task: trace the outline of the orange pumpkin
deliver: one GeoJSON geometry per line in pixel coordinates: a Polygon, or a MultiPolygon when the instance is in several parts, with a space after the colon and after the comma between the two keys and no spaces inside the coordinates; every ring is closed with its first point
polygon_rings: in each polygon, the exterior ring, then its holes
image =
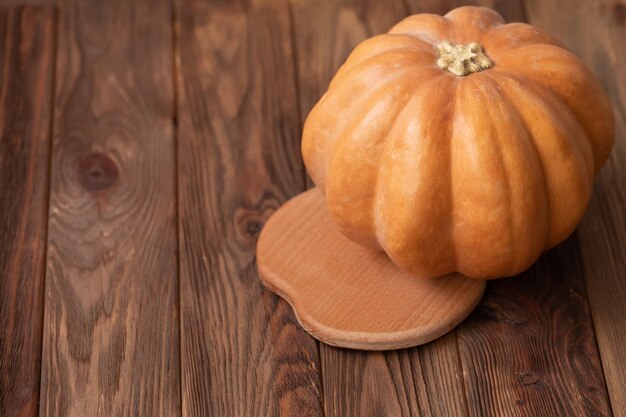
{"type": "Polygon", "coordinates": [[[307,170],[326,198],[330,214],[344,235],[357,242],[384,249],[397,266],[420,278],[436,277],[456,271],[471,277],[487,279],[515,275],[530,266],[543,251],[564,240],[574,229],[588,206],[594,175],[607,158],[614,141],[614,122],[609,100],[596,79],[583,63],[550,35],[530,25],[518,23],[505,24],[500,15],[485,7],[460,7],[443,16],[423,14],[408,17],[385,34],[369,39],[357,46],[332,80],[328,90],[310,113],[303,128],[302,151],[307,170]]]}

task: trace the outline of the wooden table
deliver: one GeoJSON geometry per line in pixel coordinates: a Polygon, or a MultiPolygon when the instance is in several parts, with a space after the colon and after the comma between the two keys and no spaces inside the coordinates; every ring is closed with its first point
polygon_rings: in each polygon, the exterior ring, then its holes
{"type": "Polygon", "coordinates": [[[484,300],[467,321],[445,337],[417,349],[372,353],[337,349],[316,342],[299,328],[288,305],[260,285],[255,266],[255,242],[265,220],[281,203],[309,186],[298,149],[303,120],[351,49],[365,37],[384,31],[407,14],[428,11],[444,13],[456,5],[456,0],[286,0],[169,2],[165,0],[26,2],[1,0],[0,19],[0,416],[361,416],[626,416],[626,3],[622,0],[474,0],[496,8],[510,21],[526,20],[557,35],[593,69],[612,97],[617,123],[617,144],[597,181],[589,210],[574,236],[542,257],[537,264],[519,277],[490,282],[484,300]]]}

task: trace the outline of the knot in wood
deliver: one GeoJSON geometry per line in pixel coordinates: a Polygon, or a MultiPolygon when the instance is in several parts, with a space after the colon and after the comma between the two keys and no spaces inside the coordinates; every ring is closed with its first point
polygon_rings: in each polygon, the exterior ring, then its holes
{"type": "Polygon", "coordinates": [[[79,180],[83,187],[89,191],[99,191],[110,187],[115,183],[119,176],[119,171],[114,161],[107,156],[100,153],[93,153],[80,158],[78,165],[78,174],[79,180]]]}
{"type": "Polygon", "coordinates": [[[258,221],[252,221],[247,224],[246,229],[247,233],[251,236],[255,238],[258,237],[259,234],[262,228],[262,223],[258,221]]]}
{"type": "Polygon", "coordinates": [[[538,375],[534,372],[521,372],[521,373],[516,374],[518,382],[523,385],[533,385],[541,381],[538,375]]]}

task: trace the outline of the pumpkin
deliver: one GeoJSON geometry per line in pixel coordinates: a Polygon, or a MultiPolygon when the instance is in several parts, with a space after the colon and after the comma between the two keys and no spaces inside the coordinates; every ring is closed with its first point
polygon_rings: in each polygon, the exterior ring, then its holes
{"type": "Polygon", "coordinates": [[[488,279],[516,275],[531,265],[543,251],[558,244],[571,234],[587,209],[594,176],[607,158],[614,141],[614,120],[609,100],[599,83],[580,60],[549,34],[525,23],[505,24],[501,16],[489,8],[460,7],[442,16],[423,13],[406,18],[385,34],[368,39],[357,46],[337,72],[328,89],[306,118],[302,141],[303,158],[310,176],[325,195],[329,212],[341,232],[355,242],[383,249],[398,267],[419,278],[432,278],[456,272],[475,278],[488,279]]]}

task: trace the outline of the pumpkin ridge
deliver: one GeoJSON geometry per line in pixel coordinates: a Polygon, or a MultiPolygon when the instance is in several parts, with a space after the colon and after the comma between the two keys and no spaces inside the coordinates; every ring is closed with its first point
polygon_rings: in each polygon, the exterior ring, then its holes
{"type": "MultiPolygon", "coordinates": [[[[547,173],[543,159],[538,149],[528,122],[524,116],[519,110],[517,103],[511,98],[509,92],[503,89],[502,88],[501,100],[506,101],[518,116],[519,121],[524,127],[528,141],[534,152],[534,154],[539,164],[541,171],[540,176],[542,180],[544,192],[547,212],[551,213],[549,190],[549,185],[547,179],[547,173]]],[[[545,225],[544,250],[547,246],[550,238],[550,216],[548,215],[548,220],[545,225]]],[[[493,76],[489,76],[496,85],[500,84],[493,76]]]]}
{"type": "Polygon", "coordinates": [[[448,181],[448,205],[450,209],[450,213],[448,222],[449,226],[448,235],[448,245],[454,270],[450,272],[458,272],[458,255],[456,245],[454,242],[456,241],[455,232],[455,206],[452,182],[453,168],[453,162],[451,157],[452,147],[452,139],[455,133],[454,131],[455,127],[454,119],[457,111],[458,92],[460,83],[458,79],[453,79],[452,92],[454,100],[451,100],[450,119],[447,135],[448,149],[448,155],[449,153],[447,168],[450,181],[448,181]]]}
{"type": "MultiPolygon", "coordinates": [[[[381,187],[380,180],[381,182],[380,166],[376,173],[376,178],[374,192],[373,216],[374,220],[373,222],[374,228],[373,232],[377,242],[381,248],[387,252],[387,250],[383,243],[383,239],[380,237],[383,229],[379,226],[382,222],[380,218],[380,207],[382,203],[382,199],[380,191],[381,187]]],[[[385,132],[387,137],[381,149],[379,157],[380,158],[385,155],[392,141],[388,137],[390,133],[394,131],[398,121],[404,113],[410,109],[412,101],[416,99],[418,93],[422,88],[426,88],[427,84],[421,84],[417,89],[413,90],[408,100],[404,103],[404,107],[396,113],[389,129],[385,132]]]]}
{"type": "Polygon", "coordinates": [[[430,50],[431,44],[424,42],[409,35],[389,33],[384,33],[375,36],[364,41],[355,47],[338,70],[333,79],[339,76],[344,72],[372,57],[378,55],[383,52],[391,50],[395,50],[406,47],[407,48],[423,49],[425,51],[430,50]]]}
{"type": "Polygon", "coordinates": [[[407,17],[392,27],[387,34],[400,34],[419,39],[428,44],[433,45],[449,35],[451,24],[450,20],[435,14],[420,14],[407,17]]]}
{"type": "Polygon", "coordinates": [[[454,120],[456,117],[459,87],[460,83],[458,79],[454,78],[453,88],[454,100],[452,100],[450,111],[450,119],[448,123],[448,130],[447,134],[448,144],[448,165],[447,165],[449,181],[448,182],[448,207],[450,207],[450,217],[448,221],[449,228],[448,233],[448,243],[452,257],[452,265],[454,265],[454,271],[450,272],[458,272],[459,268],[459,256],[456,243],[456,229],[455,225],[456,209],[454,205],[454,194],[452,182],[452,176],[454,172],[454,168],[452,165],[452,140],[454,137],[454,120]]]}
{"type": "Polygon", "coordinates": [[[416,62],[404,68],[409,69],[421,68],[435,54],[430,49],[424,48],[416,48],[403,46],[397,48],[387,49],[371,56],[355,64],[344,69],[343,66],[338,71],[334,78],[330,82],[328,90],[329,91],[337,84],[347,78],[354,76],[354,73],[363,70],[364,67],[374,64],[379,61],[388,59],[387,55],[402,53],[412,53],[418,56],[424,53],[424,62],[416,62]]]}
{"type": "MultiPolygon", "coordinates": [[[[428,278],[447,274],[454,271],[454,260],[451,254],[453,247],[450,241],[450,237],[437,232],[436,241],[428,245],[428,250],[438,246],[441,250],[431,258],[431,265],[415,265],[412,259],[413,250],[406,251],[412,244],[397,228],[391,227],[399,215],[405,217],[415,211],[415,220],[426,224],[436,220],[438,225],[450,226],[451,220],[449,215],[444,214],[441,219],[434,219],[419,213],[423,211],[413,205],[422,200],[418,196],[414,201],[406,202],[407,206],[400,212],[393,201],[386,198],[388,184],[382,181],[386,178],[390,180],[397,179],[403,169],[420,170],[419,166],[410,167],[411,161],[421,159],[424,155],[436,152],[445,152],[444,148],[436,151],[437,143],[428,132],[439,126],[449,126],[449,124],[435,119],[421,119],[420,128],[412,133],[416,136],[410,140],[424,142],[419,149],[419,154],[410,153],[402,154],[404,162],[399,164],[393,161],[391,147],[407,139],[406,124],[397,122],[406,120],[408,116],[425,109],[433,96],[432,91],[446,91],[453,92],[452,88],[457,82],[456,77],[448,77],[441,71],[439,77],[434,77],[414,90],[412,98],[397,116],[395,126],[388,136],[382,153],[381,162],[377,174],[375,208],[376,239],[391,259],[402,268],[416,275],[428,278]]],[[[445,100],[449,95],[436,94],[444,104],[450,105],[451,100],[445,100]]],[[[428,183],[434,182],[431,174],[423,178],[428,183]]],[[[433,191],[433,187],[423,186],[422,191],[433,191]]],[[[422,258],[427,251],[420,250],[422,258]]],[[[449,119],[453,113],[446,111],[449,119]]],[[[451,196],[448,194],[448,202],[451,203],[451,196]]],[[[440,136],[440,142],[446,139],[440,136]]],[[[437,226],[438,232],[442,228],[437,226]]]]}
{"type": "Polygon", "coordinates": [[[530,81],[536,85],[545,88],[562,102],[572,111],[591,144],[593,152],[594,173],[596,173],[606,160],[615,140],[615,132],[613,111],[608,97],[592,73],[579,58],[566,48],[546,43],[535,43],[518,48],[513,52],[501,53],[503,63],[500,68],[504,73],[521,72],[518,76],[523,76],[525,82],[530,81]],[[536,55],[543,61],[538,62],[531,68],[512,66],[508,62],[514,58],[536,55]],[[552,83],[552,72],[561,73],[568,69],[568,82],[559,88],[559,84],[552,83]],[[581,97],[572,97],[577,92],[581,97]],[[534,68],[540,64],[540,71],[534,68]],[[585,100],[581,100],[583,95],[583,89],[585,100]],[[595,100],[590,104],[589,99],[595,100]]]}
{"type": "Polygon", "coordinates": [[[485,218],[474,218],[468,222],[468,216],[464,216],[462,225],[455,221],[454,226],[455,243],[463,253],[475,252],[460,258],[458,272],[463,274],[476,277],[479,270],[484,270],[481,277],[487,279],[492,277],[509,275],[516,262],[515,244],[516,230],[513,225],[513,193],[508,165],[502,151],[502,141],[498,127],[493,121],[500,116],[492,110],[498,106],[472,105],[476,103],[501,103],[499,92],[486,75],[481,75],[480,79],[472,78],[463,81],[463,89],[457,93],[463,100],[464,108],[475,108],[473,116],[464,116],[464,122],[471,126],[468,133],[452,138],[451,155],[457,154],[451,158],[453,166],[452,173],[453,194],[456,199],[463,196],[464,206],[454,205],[461,213],[472,212],[477,209],[488,210],[490,215],[497,214],[491,221],[489,231],[485,231],[485,218]],[[498,260],[496,270],[485,270],[480,264],[490,257],[498,260]],[[476,155],[476,162],[455,164],[466,159],[474,148],[476,155]],[[459,179],[472,177],[470,189],[465,189],[459,179]],[[492,183],[490,187],[476,185],[481,175],[487,175],[482,181],[492,183]],[[490,236],[482,236],[478,244],[472,241],[477,233],[486,233],[490,236]],[[477,168],[485,165],[492,167],[486,174],[477,168]],[[495,188],[495,184],[501,184],[504,190],[500,195],[495,188]]]}
{"type": "Polygon", "coordinates": [[[494,10],[486,7],[474,6],[463,6],[452,10],[442,17],[449,21],[452,32],[449,41],[456,43],[467,43],[477,41],[483,34],[496,27],[502,26],[505,22],[501,15],[494,10]]]}
{"type": "MultiPolygon", "coordinates": [[[[337,172],[338,162],[344,157],[345,149],[351,143],[359,140],[355,138],[355,131],[363,128],[363,120],[374,106],[373,104],[382,100],[381,95],[386,95],[387,99],[398,100],[397,105],[393,106],[393,112],[386,120],[387,125],[379,134],[377,139],[371,138],[369,140],[376,140],[375,144],[368,142],[368,147],[384,148],[386,143],[385,139],[403,108],[405,103],[409,102],[415,94],[415,89],[409,94],[396,93],[391,95],[386,87],[391,83],[411,83],[424,77],[424,73],[418,74],[413,69],[396,74],[392,79],[388,80],[364,101],[360,103],[358,109],[354,109],[354,115],[351,122],[346,125],[343,131],[337,133],[337,138],[332,145],[331,156],[327,161],[326,172],[337,172]]],[[[368,213],[363,214],[363,219],[369,218],[368,226],[360,222],[362,230],[358,237],[353,231],[355,225],[351,225],[347,230],[345,225],[350,222],[340,213],[344,210],[336,210],[346,203],[340,203],[336,197],[337,193],[338,180],[343,180],[335,174],[335,182],[329,178],[326,184],[326,195],[331,214],[343,233],[352,239],[364,243],[375,243],[375,228],[373,211],[375,195],[371,188],[366,191],[372,195],[356,195],[356,200],[359,205],[363,204],[363,199],[370,202],[368,213]]],[[[380,158],[382,151],[380,149],[375,161],[370,162],[375,165],[380,158]]],[[[361,166],[362,170],[370,170],[366,164],[361,166]]],[[[352,166],[348,174],[356,169],[352,166]]],[[[360,216],[349,220],[357,221],[360,216]]],[[[345,197],[346,193],[339,193],[345,197]]]]}
{"type": "Polygon", "coordinates": [[[406,38],[410,39],[415,42],[416,42],[422,47],[428,50],[431,50],[433,46],[438,41],[420,35],[405,33],[396,33],[386,32],[384,36],[396,38],[406,38]]]}
{"type": "Polygon", "coordinates": [[[558,40],[548,33],[533,26],[522,22],[514,22],[492,27],[483,33],[477,41],[486,47],[484,49],[493,50],[495,54],[498,51],[502,51],[506,54],[510,51],[517,53],[517,49],[529,46],[544,45],[550,45],[567,50],[558,40]],[[505,45],[500,44],[505,43],[505,45]]]}
{"type": "MultiPolygon", "coordinates": [[[[507,222],[511,238],[508,244],[511,248],[511,254],[508,271],[503,276],[510,276],[514,271],[519,270],[519,264],[522,263],[529,267],[537,258],[533,257],[530,262],[518,259],[519,253],[517,249],[517,243],[520,239],[514,224],[514,219],[517,214],[513,208],[513,189],[511,185],[512,178],[510,165],[506,160],[503,150],[510,146],[503,143],[502,135],[498,134],[494,120],[498,120],[499,116],[491,114],[491,106],[486,106],[488,117],[486,118],[489,122],[493,129],[499,159],[502,167],[507,191],[508,208],[507,222]]],[[[497,92],[497,99],[504,107],[508,109],[507,113],[513,118],[527,127],[526,122],[519,113],[517,108],[507,94],[506,90],[502,88],[496,79],[488,74],[485,74],[485,78],[491,84],[490,88],[497,92]]],[[[546,189],[545,178],[545,171],[541,159],[536,155],[543,179],[542,183],[544,190],[546,189]]],[[[536,152],[536,147],[532,136],[528,130],[526,130],[526,138],[529,142],[529,146],[536,152]]],[[[538,255],[545,248],[542,246],[537,248],[538,255]]],[[[545,210],[549,210],[548,206],[545,210]]]]}
{"type": "MultiPolygon", "coordinates": [[[[347,132],[355,128],[363,114],[367,112],[364,108],[369,104],[384,90],[391,84],[408,75],[415,74],[416,72],[416,68],[408,68],[394,73],[382,83],[375,87],[367,91],[368,92],[361,97],[361,101],[352,108],[352,111],[358,116],[352,117],[352,121],[346,124],[342,130],[336,133],[337,138],[331,146],[330,154],[334,153],[340,141],[348,136],[347,132]]],[[[330,158],[326,165],[326,169],[329,170],[330,158]]],[[[412,95],[417,91],[413,90],[412,95]]],[[[425,69],[421,69],[421,73],[425,69]]]]}
{"type": "Polygon", "coordinates": [[[402,32],[404,33],[387,33],[387,35],[392,36],[406,36],[418,41],[425,45],[426,45],[432,48],[436,44],[441,41],[437,39],[430,38],[421,33],[417,32],[413,33],[406,33],[402,32]]]}
{"type": "MultiPolygon", "coordinates": [[[[526,119],[533,114],[527,114],[520,101],[530,98],[535,101],[534,106],[542,106],[548,109],[551,118],[558,120],[558,124],[550,122],[554,130],[550,135],[552,140],[562,149],[570,152],[570,154],[564,153],[560,155],[563,161],[570,159],[581,165],[586,175],[582,176],[584,183],[585,205],[578,208],[578,215],[564,224],[553,212],[549,217],[550,223],[550,231],[548,241],[544,249],[548,249],[560,243],[570,235],[584,214],[591,192],[592,182],[590,170],[581,145],[585,143],[586,133],[582,128],[578,119],[566,103],[562,103],[551,90],[526,79],[504,73],[498,75],[523,85],[523,89],[516,87],[509,89],[510,93],[516,92],[511,98],[520,116],[524,121],[530,133],[530,137],[537,149],[539,154],[543,155],[538,146],[538,140],[532,124],[526,119]],[[559,229],[552,225],[555,220],[559,221],[559,229]],[[578,138],[572,131],[579,132],[583,139],[578,138]],[[565,113],[571,120],[563,119],[565,113]],[[576,124],[573,128],[570,123],[576,124]]],[[[556,192],[553,187],[548,184],[548,203],[551,210],[556,210],[550,197],[556,192]]],[[[550,176],[547,170],[545,171],[546,182],[550,176]]],[[[590,143],[586,142],[587,148],[591,153],[590,143]]],[[[541,156],[542,165],[545,169],[544,157],[541,156]]],[[[580,171],[580,166],[578,170],[566,168],[575,172],[580,171]]],[[[550,158],[554,159],[554,154],[549,154],[550,158]]],[[[573,208],[569,207],[567,212],[571,212],[573,208]]],[[[555,197],[561,201],[562,197],[555,197]]]]}
{"type": "MultiPolygon", "coordinates": [[[[388,253],[387,249],[384,244],[384,239],[381,237],[385,227],[381,227],[382,222],[381,219],[380,208],[382,203],[381,182],[381,176],[380,174],[381,166],[376,171],[375,185],[373,191],[374,194],[372,207],[373,227],[373,235],[378,245],[387,253],[388,253]]],[[[401,110],[395,114],[394,119],[390,127],[386,132],[387,137],[381,149],[379,160],[380,161],[387,151],[391,143],[388,136],[396,127],[398,121],[404,112],[410,107],[410,103],[414,100],[417,95],[415,89],[409,99],[401,110]]]]}
{"type": "MultiPolygon", "coordinates": [[[[330,158],[335,147],[337,140],[349,126],[351,122],[346,122],[345,125],[340,127],[340,131],[334,130],[333,135],[335,139],[329,139],[324,152],[319,151],[318,136],[312,136],[308,124],[312,118],[319,117],[320,113],[326,113],[327,106],[342,98],[343,91],[345,84],[334,87],[331,85],[323,98],[316,104],[311,113],[305,122],[301,148],[305,165],[311,176],[318,187],[325,193],[325,185],[327,181],[326,174],[329,164],[330,158]],[[317,154],[318,163],[313,164],[309,157],[312,154],[317,154]],[[319,162],[319,156],[323,156],[319,162]]],[[[379,91],[408,73],[415,73],[419,67],[411,67],[413,66],[393,72],[387,72],[387,79],[377,86],[373,88],[365,90],[359,95],[353,99],[351,105],[352,109],[358,110],[379,91]]]]}
{"type": "MultiPolygon", "coordinates": [[[[560,99],[559,94],[547,86],[542,85],[526,77],[514,75],[502,70],[498,75],[508,78],[526,86],[527,90],[533,90],[533,94],[550,108],[554,110],[554,114],[558,117],[562,118],[564,113],[568,115],[572,122],[576,124],[576,130],[584,133],[581,136],[573,135],[574,140],[578,146],[576,148],[581,151],[586,150],[591,154],[591,159],[586,158],[581,152],[581,157],[584,163],[586,171],[588,172],[590,182],[592,182],[595,170],[594,157],[594,152],[592,142],[582,122],[574,110],[560,99]]],[[[565,126],[569,126],[569,120],[560,120],[565,126]]],[[[519,113],[519,109],[516,104],[515,107],[519,113]]],[[[527,125],[529,124],[524,120],[527,125]]]]}
{"type": "Polygon", "coordinates": [[[576,143],[574,147],[578,150],[587,172],[590,186],[593,180],[595,170],[594,157],[594,152],[592,142],[583,126],[583,124],[574,110],[568,105],[561,100],[558,94],[548,87],[522,77],[503,72],[500,75],[523,82],[529,90],[533,90],[535,95],[555,113],[563,125],[569,127],[570,120],[565,120],[563,114],[567,115],[576,126],[575,130],[583,133],[580,135],[573,135],[567,137],[572,140],[576,143]],[[585,152],[590,154],[589,158],[585,157],[585,152]]]}

